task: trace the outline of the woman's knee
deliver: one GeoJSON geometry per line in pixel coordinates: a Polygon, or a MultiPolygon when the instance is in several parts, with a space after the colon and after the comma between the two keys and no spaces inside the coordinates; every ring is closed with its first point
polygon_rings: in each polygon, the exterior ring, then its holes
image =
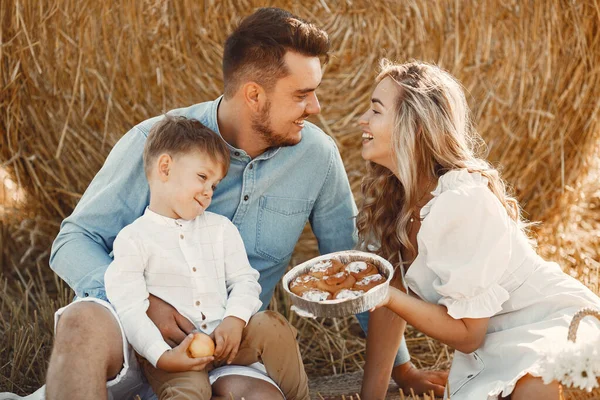
{"type": "Polygon", "coordinates": [[[559,400],[559,384],[555,382],[545,385],[541,378],[527,374],[517,381],[517,383],[510,397],[511,400],[559,400]]]}

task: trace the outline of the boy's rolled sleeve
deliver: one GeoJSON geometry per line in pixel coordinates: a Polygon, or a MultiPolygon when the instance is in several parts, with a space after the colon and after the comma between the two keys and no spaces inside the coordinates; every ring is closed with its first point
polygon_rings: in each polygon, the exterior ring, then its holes
{"type": "Polygon", "coordinates": [[[249,263],[243,242],[238,230],[233,224],[227,221],[224,232],[225,276],[228,295],[227,303],[225,313],[223,318],[230,316],[234,316],[243,320],[247,323],[252,316],[259,310],[262,304],[259,298],[261,287],[258,282],[259,274],[249,263]]]}

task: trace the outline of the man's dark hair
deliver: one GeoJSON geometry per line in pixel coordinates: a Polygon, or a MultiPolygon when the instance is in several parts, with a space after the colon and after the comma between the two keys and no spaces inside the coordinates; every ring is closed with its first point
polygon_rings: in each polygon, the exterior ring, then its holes
{"type": "Polygon", "coordinates": [[[256,82],[269,91],[273,88],[278,79],[284,77],[289,73],[284,62],[284,56],[287,51],[292,51],[310,57],[323,57],[327,63],[330,43],[326,32],[292,14],[287,11],[276,8],[260,8],[256,12],[245,18],[228,38],[225,43],[223,58],[224,97],[231,98],[237,91],[241,83],[248,79],[256,82]]]}
{"type": "Polygon", "coordinates": [[[228,171],[230,160],[229,150],[225,142],[220,136],[197,120],[188,118],[181,116],[173,116],[166,114],[163,118],[152,127],[148,135],[143,154],[144,169],[148,178],[149,176],[151,165],[155,158],[162,154],[166,153],[173,157],[190,152],[195,150],[203,152],[223,167],[224,175],[228,171]]]}

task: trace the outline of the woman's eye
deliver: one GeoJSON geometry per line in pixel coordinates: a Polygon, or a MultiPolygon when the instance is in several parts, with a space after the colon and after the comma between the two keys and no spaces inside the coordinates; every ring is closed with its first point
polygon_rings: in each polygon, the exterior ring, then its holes
{"type": "Polygon", "coordinates": [[[206,180],[207,179],[206,175],[202,174],[198,174],[198,177],[202,179],[202,180],[206,180]]]}
{"type": "Polygon", "coordinates": [[[217,187],[217,185],[212,185],[212,190],[215,191],[217,187]]]}
{"type": "Polygon", "coordinates": [[[374,109],[372,109],[372,112],[375,114],[380,114],[380,112],[379,112],[374,109]]]}

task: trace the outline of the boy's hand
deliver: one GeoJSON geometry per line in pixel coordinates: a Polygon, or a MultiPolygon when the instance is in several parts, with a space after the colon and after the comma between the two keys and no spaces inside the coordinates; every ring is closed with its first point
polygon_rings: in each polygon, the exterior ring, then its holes
{"type": "Polygon", "coordinates": [[[169,372],[201,371],[204,370],[207,365],[214,360],[213,356],[198,358],[190,358],[187,353],[187,349],[192,341],[194,334],[190,334],[176,347],[163,353],[157,363],[157,368],[169,372]]]}
{"type": "Polygon", "coordinates": [[[216,344],[215,353],[215,360],[220,361],[227,359],[227,364],[230,364],[236,356],[238,352],[241,340],[243,328],[245,327],[245,322],[237,317],[229,316],[224,319],[216,328],[211,335],[216,344]]]}

